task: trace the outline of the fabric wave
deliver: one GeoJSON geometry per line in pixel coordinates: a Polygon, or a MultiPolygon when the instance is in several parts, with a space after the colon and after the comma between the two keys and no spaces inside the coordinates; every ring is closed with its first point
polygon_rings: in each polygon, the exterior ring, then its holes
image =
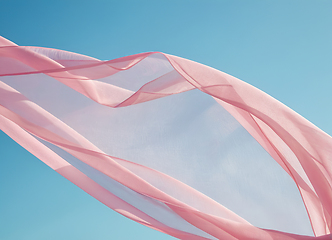
{"type": "Polygon", "coordinates": [[[0,37],[0,129],[50,167],[107,206],[125,216],[144,225],[180,239],[330,239],[332,224],[332,138],[327,134],[289,108],[258,89],[236,78],[212,68],[186,59],[158,52],[142,53],[108,61],[104,61],[78,54],[47,48],[18,46],[6,39],[0,37]],[[311,228],[316,237],[311,236],[311,228]]]}

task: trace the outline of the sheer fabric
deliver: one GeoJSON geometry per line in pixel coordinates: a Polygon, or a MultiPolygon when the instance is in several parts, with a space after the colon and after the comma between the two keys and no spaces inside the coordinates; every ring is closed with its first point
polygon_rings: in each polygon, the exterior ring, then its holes
{"type": "Polygon", "coordinates": [[[53,169],[101,202],[123,215],[142,224],[181,239],[312,239],[312,230],[317,239],[329,239],[332,225],[332,138],[292,110],[263,92],[236,78],[212,68],[186,59],[158,52],[143,53],[108,61],[104,61],[74,53],[47,48],[18,46],[6,39],[0,37],[0,128],[17,142],[53,169]]]}

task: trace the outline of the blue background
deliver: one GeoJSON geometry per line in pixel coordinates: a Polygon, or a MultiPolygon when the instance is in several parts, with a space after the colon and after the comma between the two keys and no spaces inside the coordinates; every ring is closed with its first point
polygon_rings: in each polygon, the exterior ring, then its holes
{"type": "MultiPolygon", "coordinates": [[[[0,0],[0,35],[20,45],[50,47],[79,53],[106,60],[147,51],[159,51],[187,58],[219,69],[243,80],[266,92],[290,107],[331,135],[332,131],[331,91],[332,85],[332,13],[332,1],[314,0],[271,1],[267,0],[237,1],[171,1],[43,1],[30,1],[0,0]]],[[[96,239],[175,239],[134,222],[112,211],[49,168],[1,132],[0,137],[0,239],[9,240],[19,239],[30,240],[77,239],[81,240],[96,239]]]]}

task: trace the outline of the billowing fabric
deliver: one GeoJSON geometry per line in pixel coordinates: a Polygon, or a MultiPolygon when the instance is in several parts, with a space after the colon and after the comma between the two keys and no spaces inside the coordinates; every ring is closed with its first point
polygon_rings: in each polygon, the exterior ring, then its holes
{"type": "Polygon", "coordinates": [[[332,141],[330,136],[284,105],[258,89],[236,78],[212,68],[186,59],[158,52],[143,53],[108,61],[104,61],[78,54],[59,50],[37,47],[22,47],[1,37],[0,45],[0,128],[18,143],[50,167],[107,206],[132,220],[180,239],[259,239],[263,240],[282,239],[316,239],[329,239],[332,226],[332,141]]]}

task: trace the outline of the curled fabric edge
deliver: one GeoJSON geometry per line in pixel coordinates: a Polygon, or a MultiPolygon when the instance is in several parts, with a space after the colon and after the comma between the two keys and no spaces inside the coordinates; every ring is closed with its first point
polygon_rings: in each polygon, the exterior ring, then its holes
{"type": "MultiPolygon", "coordinates": [[[[129,106],[197,88],[213,97],[247,130],[293,179],[299,189],[308,213],[315,235],[320,239],[328,239],[331,232],[332,200],[332,165],[331,156],[332,142],[331,137],[290,109],[268,95],[246,83],[229,75],[204,65],[171,55],[160,53],[165,57],[180,76],[169,77],[168,72],[163,75],[174,81],[173,85],[155,87],[156,80],[161,82],[162,76],[147,83],[136,91],[132,91],[107,85],[108,94],[113,94],[112,99],[101,94],[105,85],[99,86],[96,80],[129,69],[154,53],[144,53],[108,61],[102,61],[77,54],[78,59],[71,61],[72,66],[67,66],[65,61],[56,61],[57,54],[61,55],[62,51],[28,47],[20,47],[2,38],[0,42],[0,56],[6,59],[15,59],[16,69],[10,68],[11,62],[0,70],[0,76],[12,76],[44,73],[100,104],[115,108],[129,106]],[[285,146],[293,152],[296,158],[288,159],[285,152],[285,146]],[[301,165],[302,171],[297,170],[295,162],[301,165]],[[90,69],[94,67],[94,71],[84,71],[90,69]],[[23,63],[20,67],[16,62],[23,63]],[[95,73],[97,67],[100,71],[95,73]],[[46,55],[52,55],[53,59],[46,55]]],[[[218,206],[229,218],[222,218],[201,212],[166,194],[139,177],[104,153],[52,115],[39,107],[29,104],[23,106],[32,114],[40,114],[75,136],[78,143],[68,141],[42,127],[36,125],[2,105],[0,109],[0,128],[21,145],[63,176],[106,205],[129,218],[142,224],[181,239],[210,239],[169,227],[113,195],[37,140],[36,137],[58,146],[99,171],[138,193],[166,204],[172,211],[192,225],[218,239],[310,239],[315,237],[303,236],[257,228],[222,206],[218,206]],[[96,162],[101,160],[102,164],[96,162]]],[[[21,94],[2,82],[0,99],[3,104],[16,99],[21,94]]],[[[216,204],[212,200],[205,198],[211,204],[216,204]]]]}

